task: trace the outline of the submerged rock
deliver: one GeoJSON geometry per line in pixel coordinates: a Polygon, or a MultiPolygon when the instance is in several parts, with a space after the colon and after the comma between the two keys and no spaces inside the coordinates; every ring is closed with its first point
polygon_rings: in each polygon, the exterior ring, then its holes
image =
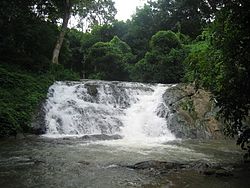
{"type": "Polygon", "coordinates": [[[219,169],[215,171],[215,175],[219,177],[224,177],[233,176],[233,173],[232,172],[225,169],[219,169]]]}
{"type": "Polygon", "coordinates": [[[149,169],[163,170],[174,169],[179,169],[183,167],[183,164],[179,163],[175,163],[162,161],[150,160],[151,161],[146,161],[140,162],[130,166],[126,166],[133,169],[142,169],[140,170],[149,169]]]}
{"type": "Polygon", "coordinates": [[[79,164],[86,166],[90,165],[90,162],[86,161],[78,161],[79,164]]]}
{"type": "Polygon", "coordinates": [[[212,175],[218,177],[224,177],[233,176],[232,169],[229,165],[226,165],[222,166],[218,164],[206,163],[208,162],[201,161],[189,162],[185,163],[173,162],[159,161],[155,160],[151,160],[149,161],[145,161],[137,163],[133,165],[129,165],[125,167],[129,168],[142,171],[147,173],[162,174],[171,173],[176,171],[185,170],[192,170],[196,172],[197,173],[210,176],[212,175]]]}

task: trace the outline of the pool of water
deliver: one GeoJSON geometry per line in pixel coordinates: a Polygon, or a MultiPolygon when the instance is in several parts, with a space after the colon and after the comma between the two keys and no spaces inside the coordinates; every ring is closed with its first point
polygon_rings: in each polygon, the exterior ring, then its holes
{"type": "Polygon", "coordinates": [[[235,145],[235,141],[230,140],[216,141],[182,140],[176,140],[160,144],[144,143],[146,144],[127,143],[123,140],[95,141],[88,141],[77,138],[63,138],[57,139],[32,136],[25,138],[0,140],[0,188],[10,188],[14,187],[19,188],[27,187],[46,188],[92,187],[96,188],[143,187],[236,187],[249,187],[249,181],[246,177],[250,174],[247,172],[239,172],[240,176],[226,178],[209,177],[189,171],[172,173],[161,176],[154,175],[154,176],[124,167],[127,165],[132,165],[138,162],[150,160],[159,160],[173,162],[206,161],[216,163],[236,163],[241,161],[242,157],[242,151],[235,145]]]}

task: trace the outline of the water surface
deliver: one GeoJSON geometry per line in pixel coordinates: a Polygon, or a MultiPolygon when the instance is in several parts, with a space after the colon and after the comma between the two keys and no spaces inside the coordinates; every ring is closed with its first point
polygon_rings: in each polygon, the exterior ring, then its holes
{"type": "Polygon", "coordinates": [[[128,146],[122,140],[102,141],[88,141],[75,138],[59,139],[52,139],[41,137],[28,136],[28,138],[18,139],[9,139],[0,141],[0,184],[2,188],[21,187],[62,187],[101,187],[105,188],[126,187],[221,187],[248,187],[249,180],[245,179],[245,175],[241,172],[242,177],[226,178],[209,177],[192,172],[178,172],[159,176],[145,173],[124,167],[138,162],[150,160],[159,160],[171,162],[178,162],[199,161],[201,160],[216,163],[229,163],[241,161],[241,150],[236,146],[234,141],[206,141],[190,140],[182,141],[178,140],[160,144],[144,144],[131,146],[131,142],[128,146]]]}

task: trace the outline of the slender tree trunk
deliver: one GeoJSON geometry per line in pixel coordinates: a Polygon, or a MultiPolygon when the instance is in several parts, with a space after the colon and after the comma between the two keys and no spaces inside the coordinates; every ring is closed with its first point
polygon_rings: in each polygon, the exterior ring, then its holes
{"type": "Polygon", "coordinates": [[[70,18],[71,6],[70,0],[66,0],[64,1],[65,5],[64,4],[65,8],[64,11],[62,27],[58,38],[55,45],[53,52],[52,61],[53,64],[57,64],[59,63],[58,60],[60,52],[63,42],[67,29],[68,22],[70,18]]]}

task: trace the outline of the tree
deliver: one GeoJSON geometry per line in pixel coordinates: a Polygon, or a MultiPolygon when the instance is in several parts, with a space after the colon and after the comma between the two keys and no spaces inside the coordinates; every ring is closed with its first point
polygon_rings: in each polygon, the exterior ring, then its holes
{"type": "MultiPolygon", "coordinates": [[[[65,68],[67,68],[75,72],[79,73],[80,76],[84,77],[84,66],[83,68],[84,62],[84,53],[85,53],[82,48],[82,41],[87,39],[84,37],[84,33],[81,32],[75,29],[70,29],[67,33],[65,37],[65,41],[64,43],[66,46],[66,43],[69,50],[68,58],[63,62],[60,63],[63,64],[65,68]]],[[[61,53],[61,59],[64,54],[61,53]]]]}
{"type": "Polygon", "coordinates": [[[132,54],[132,50],[129,45],[121,40],[116,36],[114,36],[112,40],[111,39],[110,44],[117,52],[118,53],[122,55],[122,61],[127,64],[127,63],[131,63],[130,64],[134,62],[135,58],[136,57],[132,54]]]}
{"type": "Polygon", "coordinates": [[[169,53],[171,49],[180,48],[181,46],[180,40],[179,39],[175,33],[171,31],[159,31],[154,35],[153,35],[150,42],[150,46],[152,50],[155,50],[164,53],[169,53]]]}
{"type": "Polygon", "coordinates": [[[250,5],[249,1],[242,0],[240,1],[230,1],[226,2],[224,8],[218,13],[212,29],[212,45],[217,50],[221,49],[221,61],[222,59],[221,68],[221,78],[218,80],[219,86],[214,92],[221,113],[225,118],[228,124],[227,130],[232,136],[247,129],[244,127],[243,120],[249,115],[250,105],[250,86],[249,82],[250,78],[250,35],[249,37],[250,30],[248,26],[250,15],[249,5],[250,5]]]}
{"type": "Polygon", "coordinates": [[[155,20],[157,20],[158,30],[171,30],[176,32],[180,32],[194,39],[197,36],[201,34],[202,28],[213,20],[216,12],[220,9],[223,0],[174,0],[176,1],[170,0],[150,0],[149,4],[155,15],[155,20]]]}
{"type": "Polygon", "coordinates": [[[184,72],[183,65],[182,63],[185,58],[185,51],[182,47],[181,42],[177,35],[171,31],[160,31],[153,35],[150,41],[150,50],[146,54],[144,58],[136,64],[134,68],[132,73],[132,77],[140,81],[152,82],[169,83],[175,83],[180,82],[183,76],[184,72]]]}
{"type": "MultiPolygon", "coordinates": [[[[123,36],[119,35],[118,31],[116,35],[120,37],[123,40],[131,47],[133,52],[136,56],[136,62],[143,58],[146,52],[149,48],[149,41],[153,34],[158,31],[156,26],[158,22],[154,19],[154,15],[152,10],[150,6],[146,5],[144,5],[144,7],[136,10],[136,14],[132,15],[132,20],[128,20],[124,26],[124,24],[120,24],[120,26],[122,26],[126,32],[123,36]]],[[[114,28],[115,26],[117,29],[118,24],[114,24],[114,28]]]]}
{"type": "Polygon", "coordinates": [[[58,59],[61,48],[67,28],[69,19],[70,19],[71,15],[75,15],[80,16],[81,20],[86,19],[91,22],[96,24],[97,23],[107,23],[115,18],[114,17],[116,10],[114,7],[114,2],[111,0],[68,0],[58,1],[54,0],[50,3],[55,6],[57,11],[57,16],[63,20],[60,33],[58,37],[53,51],[52,62],[53,63],[58,64],[58,59]]]}
{"type": "Polygon", "coordinates": [[[126,43],[122,41],[116,36],[109,42],[98,42],[91,47],[87,58],[88,68],[86,68],[90,71],[89,76],[91,78],[99,79],[112,80],[126,80],[128,79],[128,75],[127,68],[129,62],[133,57],[133,55],[130,48],[126,43]]]}
{"type": "MultiPolygon", "coordinates": [[[[0,1],[0,45],[1,61],[8,62],[12,64],[16,64],[20,65],[24,68],[29,69],[32,71],[43,72],[47,70],[50,64],[51,54],[56,37],[58,33],[58,29],[57,26],[50,22],[45,21],[43,16],[33,10],[38,0],[24,1],[14,0],[12,1],[0,1]]],[[[63,46],[62,49],[65,53],[67,51],[63,46]]]]}

